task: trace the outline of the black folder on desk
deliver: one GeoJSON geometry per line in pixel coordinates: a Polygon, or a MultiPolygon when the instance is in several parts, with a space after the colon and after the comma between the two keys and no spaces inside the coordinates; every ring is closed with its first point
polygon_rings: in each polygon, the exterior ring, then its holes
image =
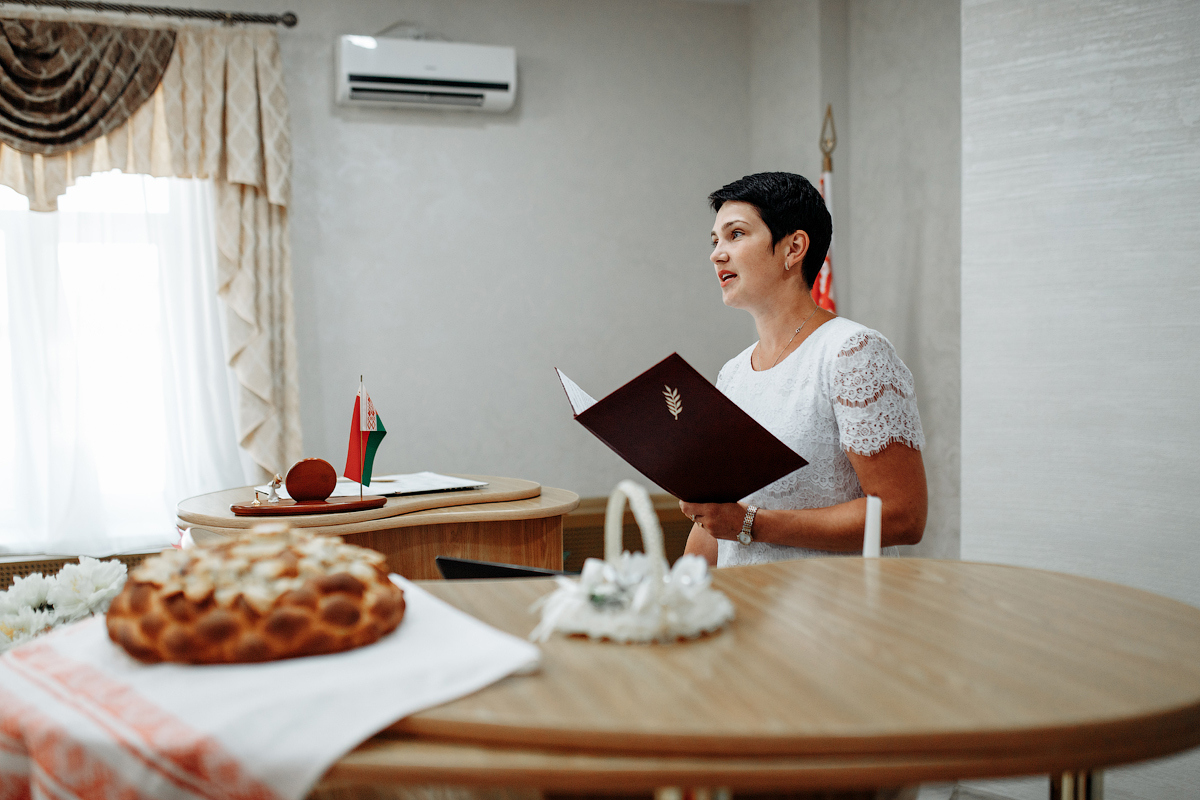
{"type": "Polygon", "coordinates": [[[683,359],[676,352],[601,400],[595,401],[560,371],[556,369],[578,421],[643,475],[678,498],[690,502],[735,502],[806,465],[807,461],[754,420],[683,359]]]}
{"type": "Polygon", "coordinates": [[[579,574],[541,568],[443,556],[435,556],[435,563],[442,577],[447,580],[546,577],[552,577],[558,575],[574,575],[579,574]]]}

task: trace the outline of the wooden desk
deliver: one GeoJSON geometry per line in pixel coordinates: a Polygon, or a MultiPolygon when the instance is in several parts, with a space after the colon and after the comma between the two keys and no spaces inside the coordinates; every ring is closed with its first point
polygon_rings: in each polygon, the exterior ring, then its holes
{"type": "MultiPolygon", "coordinates": [[[[717,570],[713,582],[732,598],[739,616],[729,629],[706,639],[668,646],[627,646],[556,637],[543,646],[543,667],[538,675],[509,678],[482,692],[410,717],[394,726],[399,738],[377,737],[336,763],[321,786],[387,783],[532,786],[561,791],[644,790],[664,785],[723,786],[746,790],[836,789],[974,777],[1079,772],[1177,752],[1200,744],[1200,610],[1148,593],[1094,580],[1021,568],[946,561],[850,558],[809,560],[717,570]]],[[[429,583],[429,591],[499,628],[525,636],[536,622],[528,605],[553,587],[547,580],[429,583]]]]}
{"type": "MultiPolygon", "coordinates": [[[[562,518],[579,504],[578,494],[565,490],[541,486],[535,482],[494,476],[463,475],[470,478],[489,482],[487,488],[388,499],[383,508],[333,515],[301,515],[277,518],[319,534],[341,536],[346,542],[376,549],[387,556],[389,569],[412,579],[439,579],[434,559],[438,555],[496,561],[554,569],[562,569],[562,518]]],[[[182,501],[177,508],[178,523],[183,527],[199,526],[225,535],[235,535],[272,518],[235,516],[228,508],[232,503],[251,502],[255,494],[251,486],[202,495],[182,501]]]]}

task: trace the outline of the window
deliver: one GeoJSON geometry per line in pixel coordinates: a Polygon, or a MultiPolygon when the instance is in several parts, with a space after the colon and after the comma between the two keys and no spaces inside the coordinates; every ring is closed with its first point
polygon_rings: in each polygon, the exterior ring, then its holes
{"type": "Polygon", "coordinates": [[[0,191],[0,553],[83,553],[96,555],[162,546],[174,542],[174,507],[182,497],[244,483],[233,420],[229,373],[224,364],[216,291],[211,190],[208,182],[111,173],[82,178],[60,200],[58,213],[29,213],[26,199],[5,186],[0,191]]]}

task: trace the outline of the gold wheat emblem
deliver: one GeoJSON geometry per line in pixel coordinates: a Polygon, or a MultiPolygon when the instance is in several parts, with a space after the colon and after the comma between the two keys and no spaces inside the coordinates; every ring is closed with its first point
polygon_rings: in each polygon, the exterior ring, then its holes
{"type": "Polygon", "coordinates": [[[664,386],[663,394],[666,400],[667,406],[676,421],[677,421],[682,409],[681,399],[677,390],[673,390],[668,386],[664,386]]]}

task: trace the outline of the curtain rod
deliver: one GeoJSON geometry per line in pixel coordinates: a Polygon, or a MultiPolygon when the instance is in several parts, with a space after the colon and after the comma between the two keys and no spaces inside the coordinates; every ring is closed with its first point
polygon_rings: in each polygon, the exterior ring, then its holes
{"type": "Polygon", "coordinates": [[[298,21],[297,15],[290,11],[279,14],[268,14],[221,11],[100,2],[89,0],[3,0],[2,5],[16,4],[18,5],[61,8],[65,10],[82,10],[100,12],[114,12],[213,20],[226,23],[281,24],[287,27],[294,27],[298,21]]]}

